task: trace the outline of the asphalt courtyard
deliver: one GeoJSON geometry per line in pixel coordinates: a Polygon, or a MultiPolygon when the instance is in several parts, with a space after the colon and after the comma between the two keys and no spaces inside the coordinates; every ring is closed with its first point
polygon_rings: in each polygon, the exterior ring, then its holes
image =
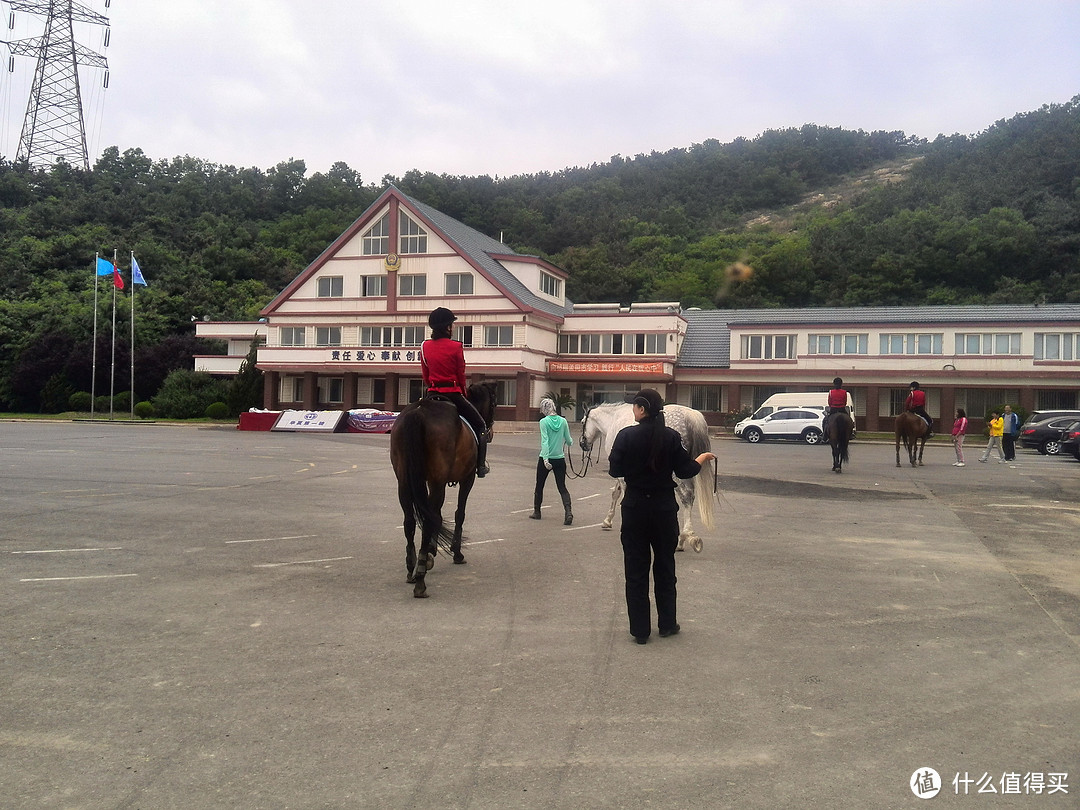
{"type": "Polygon", "coordinates": [[[891,445],[856,443],[844,475],[831,474],[828,449],[716,440],[721,466],[716,529],[703,532],[704,551],[678,555],[680,635],[638,646],[628,635],[618,532],[600,531],[611,482],[600,468],[571,483],[576,521],[565,528],[551,480],[542,521],[529,520],[537,442],[534,434],[499,434],[490,451],[493,473],[474,488],[466,522],[468,565],[454,566],[442,555],[428,576],[429,600],[416,600],[405,580],[404,547],[386,436],[259,433],[146,424],[0,422],[0,805],[6,808],[912,808],[939,788],[928,806],[1058,808],[1080,806],[1080,462],[1021,451],[1015,464],[978,463],[978,441],[970,438],[965,468],[955,468],[950,447],[931,447],[925,468],[896,467],[891,445]]]}

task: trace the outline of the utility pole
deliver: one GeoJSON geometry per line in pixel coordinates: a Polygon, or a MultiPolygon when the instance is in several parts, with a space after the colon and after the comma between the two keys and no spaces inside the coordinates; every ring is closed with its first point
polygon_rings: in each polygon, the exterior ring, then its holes
{"type": "Polygon", "coordinates": [[[34,168],[48,168],[59,159],[88,171],[89,163],[78,71],[80,65],[105,69],[104,86],[108,87],[108,66],[106,57],[74,42],[73,23],[79,22],[105,26],[105,47],[109,40],[108,18],[73,0],[2,0],[9,5],[8,28],[14,29],[15,12],[19,11],[46,17],[44,36],[12,41],[1,41],[9,50],[8,70],[14,71],[15,55],[36,57],[36,69],[22,128],[16,162],[25,162],[34,168]]]}

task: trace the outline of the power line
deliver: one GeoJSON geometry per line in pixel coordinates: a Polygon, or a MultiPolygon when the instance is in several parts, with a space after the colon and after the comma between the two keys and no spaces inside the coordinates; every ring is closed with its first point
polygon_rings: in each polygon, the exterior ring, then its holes
{"type": "Polygon", "coordinates": [[[11,41],[1,41],[9,50],[8,70],[14,71],[15,55],[36,57],[36,68],[21,132],[16,162],[25,162],[35,168],[47,168],[59,160],[89,170],[89,162],[78,70],[80,66],[98,67],[105,71],[104,86],[108,87],[108,63],[104,56],[74,41],[73,22],[79,22],[105,26],[106,30],[104,45],[108,46],[108,18],[73,0],[2,0],[9,5],[8,28],[13,29],[17,10],[47,18],[43,36],[11,41]]]}

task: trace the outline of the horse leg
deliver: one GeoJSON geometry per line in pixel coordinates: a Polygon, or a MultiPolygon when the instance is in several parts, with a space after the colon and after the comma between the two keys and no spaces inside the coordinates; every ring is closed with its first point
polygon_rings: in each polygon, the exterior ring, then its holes
{"type": "Polygon", "coordinates": [[[924,466],[923,461],[923,453],[925,446],[926,439],[923,437],[919,445],[918,456],[918,466],[924,466]]]}
{"type": "Polygon", "coordinates": [[[415,510],[412,503],[408,487],[399,483],[398,495],[403,514],[403,528],[406,541],[406,557],[407,583],[412,584],[415,578],[415,570],[417,559],[415,543],[415,533],[417,522],[415,510]]]}
{"type": "Polygon", "coordinates": [[[680,504],[679,510],[685,515],[681,528],[677,545],[676,551],[684,551],[684,545],[688,541],[695,552],[701,553],[703,542],[693,529],[692,522],[692,511],[694,503],[694,491],[692,483],[688,485],[681,481],[676,489],[680,504]]]}
{"type": "Polygon", "coordinates": [[[471,478],[460,483],[455,516],[455,526],[451,546],[451,550],[454,564],[465,564],[466,561],[460,550],[461,546],[464,520],[467,500],[475,479],[471,478]]]}
{"type": "Polygon", "coordinates": [[[901,467],[900,454],[900,447],[901,439],[897,436],[896,443],[896,467],[901,467]]]}
{"type": "Polygon", "coordinates": [[[611,503],[607,514],[601,525],[602,530],[608,530],[612,529],[613,523],[613,519],[617,507],[622,498],[623,492],[623,485],[621,479],[616,479],[616,482],[611,491],[611,503]]]}

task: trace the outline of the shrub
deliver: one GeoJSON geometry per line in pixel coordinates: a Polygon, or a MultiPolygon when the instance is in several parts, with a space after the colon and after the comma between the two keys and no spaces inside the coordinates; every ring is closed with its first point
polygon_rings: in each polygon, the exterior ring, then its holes
{"type": "Polygon", "coordinates": [[[40,392],[40,413],[60,413],[66,410],[71,395],[75,392],[62,373],[58,373],[51,376],[40,392]]]}
{"type": "Polygon", "coordinates": [[[114,411],[121,412],[130,412],[131,408],[131,394],[128,390],[117,394],[113,398],[113,405],[114,411]]]}
{"type": "Polygon", "coordinates": [[[209,404],[226,399],[226,384],[208,374],[187,369],[176,369],[167,376],[161,388],[151,401],[158,414],[165,418],[178,419],[198,418],[204,416],[209,404]]]}
{"type": "Polygon", "coordinates": [[[155,416],[155,410],[151,402],[143,400],[137,403],[134,408],[134,412],[137,417],[141,419],[148,419],[155,416]]]}
{"type": "Polygon", "coordinates": [[[205,414],[207,418],[218,420],[226,419],[229,415],[229,407],[225,402],[219,401],[215,401],[206,408],[205,414]]]}
{"type": "Polygon", "coordinates": [[[89,392],[81,391],[71,394],[68,400],[68,409],[75,412],[89,412],[91,405],[91,396],[89,392]]]}

